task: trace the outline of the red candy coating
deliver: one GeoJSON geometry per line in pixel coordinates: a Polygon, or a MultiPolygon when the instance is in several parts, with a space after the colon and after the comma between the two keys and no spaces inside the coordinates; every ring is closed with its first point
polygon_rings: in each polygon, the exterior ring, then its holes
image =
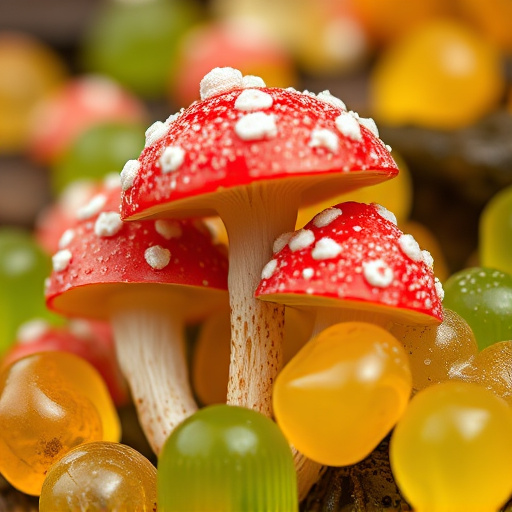
{"type": "Polygon", "coordinates": [[[213,213],[214,206],[201,196],[256,182],[297,178],[302,180],[302,190],[316,186],[305,199],[313,201],[320,197],[335,193],[336,189],[345,190],[375,183],[391,178],[399,172],[384,143],[356,118],[341,107],[311,94],[288,89],[253,87],[249,89],[236,88],[227,92],[213,95],[195,103],[159,128],[163,136],[146,147],[140,156],[131,180],[123,185],[122,217],[130,220],[171,211],[173,215],[197,215],[198,209],[207,214],[213,213]],[[161,158],[166,148],[173,148],[181,162],[175,164],[170,171],[163,172],[161,158]],[[270,101],[254,102],[249,108],[241,109],[237,100],[250,90],[270,101]],[[356,133],[351,136],[341,133],[336,120],[341,116],[354,125],[356,133]],[[327,130],[328,142],[313,142],[319,130],[327,130]],[[250,130],[239,123],[243,117],[254,116],[248,123],[250,130]],[[325,179],[327,174],[332,174],[330,181],[325,179]],[[252,129],[259,134],[249,134],[252,129]]]}
{"type": "Polygon", "coordinates": [[[391,316],[402,316],[414,323],[437,323],[442,321],[441,292],[430,265],[429,254],[421,249],[410,235],[404,235],[388,217],[390,213],[379,205],[349,202],[339,204],[320,213],[300,230],[287,234],[275,243],[277,251],[263,270],[261,282],[256,291],[257,298],[270,301],[303,306],[312,305],[361,309],[383,310],[391,316]]]}

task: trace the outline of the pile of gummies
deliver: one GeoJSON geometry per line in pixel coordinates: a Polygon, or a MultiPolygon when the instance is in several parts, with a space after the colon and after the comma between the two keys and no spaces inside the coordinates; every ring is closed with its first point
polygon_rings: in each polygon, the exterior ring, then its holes
{"type": "MultiPolygon", "coordinates": [[[[429,233],[422,238],[430,250],[422,249],[411,232],[421,229],[407,221],[407,170],[404,165],[396,178],[361,191],[348,192],[317,205],[300,208],[295,231],[284,233],[274,243],[274,253],[262,270],[257,295],[264,296],[277,280],[270,299],[283,290],[288,266],[290,281],[310,283],[315,272],[323,272],[325,283],[341,269],[355,282],[364,274],[375,296],[354,299],[348,308],[323,298],[314,308],[291,302],[285,312],[284,364],[272,386],[273,419],[246,406],[225,405],[230,351],[229,307],[225,293],[229,239],[217,219],[181,220],[165,218],[124,222],[119,215],[121,189],[126,193],[134,180],[136,160],[129,161],[120,176],[110,176],[103,181],[81,185],[82,199],[55,204],[50,228],[60,231],[57,242],[42,228],[37,242],[13,231],[1,232],[0,303],[10,304],[14,318],[25,301],[35,300],[26,290],[45,279],[48,309],[67,310],[73,318],[53,327],[43,319],[25,324],[18,332],[18,342],[5,353],[0,376],[0,472],[13,486],[25,493],[40,496],[40,510],[298,511],[299,501],[321,475],[325,466],[348,466],[364,460],[391,431],[390,463],[399,490],[416,511],[497,511],[512,495],[512,479],[506,469],[512,456],[512,263],[510,212],[512,210],[512,188],[499,193],[487,206],[481,220],[479,263],[451,275],[432,274],[443,270],[442,255],[429,233]],[[121,426],[115,407],[128,401],[130,392],[159,461],[154,465],[138,451],[121,443],[121,426]],[[423,324],[424,315],[396,317],[390,314],[391,295],[382,310],[375,290],[387,289],[398,271],[405,291],[417,295],[428,279],[433,295],[421,295],[423,311],[434,311],[423,324]],[[147,410],[163,404],[161,414],[170,422],[161,442],[150,436],[163,426],[146,419],[147,410]],[[131,355],[119,347],[131,338],[132,331],[150,323],[157,332],[142,332],[143,344],[131,355]],[[174,395],[151,401],[161,379],[177,379],[174,395]],[[200,323],[188,361],[185,352],[184,323],[200,323]],[[163,340],[173,346],[174,367],[157,372],[159,358],[167,360],[163,340]],[[158,283],[174,279],[188,289],[178,299],[158,283]],[[220,294],[200,299],[191,288],[217,288],[220,294]],[[159,349],[147,358],[140,347],[154,338],[159,349]],[[199,285],[189,281],[192,266],[198,266],[199,285]],[[308,479],[298,469],[297,462],[314,469],[308,479]],[[332,239],[347,235],[345,251],[332,239]],[[147,323],[133,321],[141,308],[147,323]],[[322,237],[311,252],[311,236],[322,237]],[[54,252],[49,270],[45,251],[54,252]],[[378,203],[394,204],[396,214],[378,203]],[[321,270],[311,268],[313,260],[319,260],[321,270]],[[170,266],[177,269],[176,275],[167,275],[170,266]],[[186,389],[190,371],[192,391],[186,389]]],[[[245,81],[242,93],[227,80],[238,75],[233,70],[218,73],[205,86],[205,102],[217,95],[241,94],[238,109],[269,108],[269,91],[256,76],[245,81]]],[[[328,109],[335,109],[341,135],[354,139],[361,131],[378,140],[378,133],[369,121],[347,113],[339,100],[326,92],[318,94],[285,91],[304,102],[328,102],[328,109]]],[[[147,129],[147,148],[139,161],[151,156],[163,133],[172,130],[185,111],[147,129]]],[[[171,174],[184,163],[179,146],[167,147],[171,151],[159,161],[165,172],[171,174]]],[[[337,148],[331,136],[334,132],[318,130],[310,145],[324,154],[337,148]]],[[[255,123],[263,131],[240,130],[241,136],[258,140],[272,137],[272,127],[255,123]]],[[[313,296],[318,292],[310,287],[304,295],[313,296]]]]}

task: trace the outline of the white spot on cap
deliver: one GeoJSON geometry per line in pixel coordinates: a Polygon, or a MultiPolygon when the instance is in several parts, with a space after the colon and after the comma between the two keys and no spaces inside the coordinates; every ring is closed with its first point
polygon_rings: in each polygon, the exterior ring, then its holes
{"type": "Polygon", "coordinates": [[[35,341],[45,334],[50,328],[50,324],[46,320],[39,318],[22,323],[18,329],[16,335],[17,341],[20,343],[27,344],[35,341]]]}
{"type": "Polygon", "coordinates": [[[308,145],[311,147],[322,147],[327,149],[333,153],[337,151],[338,147],[338,136],[332,131],[328,129],[314,129],[311,133],[311,137],[308,145]]]}
{"type": "Polygon", "coordinates": [[[168,240],[181,237],[182,233],[182,229],[180,224],[176,221],[170,221],[161,219],[155,220],[155,230],[164,238],[168,240]]]}
{"type": "Polygon", "coordinates": [[[313,259],[318,260],[328,259],[337,257],[342,251],[342,247],[336,242],[332,239],[328,237],[323,237],[316,243],[311,255],[312,255],[313,259]]]}
{"type": "Polygon", "coordinates": [[[158,245],[152,246],[146,249],[144,255],[146,262],[153,268],[159,270],[165,268],[169,264],[171,255],[169,250],[162,247],[158,245]]]}
{"type": "Polygon", "coordinates": [[[258,89],[244,89],[237,98],[234,104],[235,109],[242,111],[253,111],[265,109],[271,107],[273,103],[273,99],[271,95],[258,89]]]}
{"type": "Polygon", "coordinates": [[[272,259],[265,265],[262,271],[261,275],[261,279],[269,279],[274,273],[277,267],[277,261],[276,259],[272,259]]]}
{"type": "Polygon", "coordinates": [[[120,185],[120,176],[118,173],[114,172],[109,172],[103,179],[103,184],[107,190],[112,190],[119,187],[120,185]]]}
{"type": "Polygon", "coordinates": [[[435,278],[435,287],[436,293],[440,300],[442,301],[444,298],[444,290],[442,284],[438,278],[435,278]]]}
{"type": "Polygon", "coordinates": [[[372,118],[359,118],[359,123],[370,131],[374,136],[378,138],[379,136],[379,132],[377,126],[375,122],[372,118]]]}
{"type": "Polygon", "coordinates": [[[132,187],[134,179],[139,171],[141,165],[138,160],[128,160],[124,166],[120,174],[122,191],[125,191],[132,187]]]}
{"type": "Polygon", "coordinates": [[[81,220],[88,219],[99,213],[104,206],[106,201],[106,196],[102,194],[97,194],[85,205],[78,209],[76,213],[76,217],[81,220]]]}
{"type": "Polygon", "coordinates": [[[146,130],[145,135],[146,138],[145,143],[145,147],[150,146],[162,138],[167,134],[169,125],[160,121],[156,121],[146,130]]]}
{"type": "Polygon", "coordinates": [[[310,268],[306,268],[302,270],[302,275],[304,279],[310,279],[313,277],[314,273],[314,269],[310,268]]]}
{"type": "Polygon", "coordinates": [[[123,225],[123,223],[118,212],[111,211],[109,212],[101,212],[97,219],[94,226],[94,230],[95,234],[99,237],[110,237],[115,235],[119,232],[123,225]]]}
{"type": "Polygon", "coordinates": [[[318,228],[324,227],[328,225],[342,214],[342,210],[338,208],[328,208],[315,216],[313,220],[313,224],[318,228]]]}
{"type": "Polygon", "coordinates": [[[305,229],[301,229],[295,233],[293,237],[290,239],[289,244],[290,250],[293,252],[306,248],[315,242],[315,235],[311,230],[305,229]]]}
{"type": "Polygon", "coordinates": [[[75,233],[73,229],[66,229],[61,236],[59,240],[58,245],[59,249],[63,249],[67,247],[72,241],[75,235],[75,233]]]}
{"type": "Polygon", "coordinates": [[[380,216],[396,225],[397,225],[397,220],[395,214],[383,206],[376,203],[373,204],[373,205],[380,216]]]}
{"type": "Polygon", "coordinates": [[[167,173],[175,171],[182,165],[184,160],[185,152],[181,147],[177,146],[167,146],[162,153],[159,160],[160,165],[163,173],[167,173]]]}
{"type": "Polygon", "coordinates": [[[403,234],[398,238],[398,243],[402,251],[410,258],[417,263],[423,259],[421,249],[419,245],[412,235],[408,234],[403,234]]]}
{"type": "Polygon", "coordinates": [[[434,259],[430,253],[430,252],[426,250],[422,250],[422,259],[427,266],[431,269],[433,269],[434,265],[434,259]]]}
{"type": "Polygon", "coordinates": [[[244,88],[261,87],[266,87],[266,85],[264,81],[261,77],[253,75],[245,75],[242,79],[242,87],[244,88]]]}
{"type": "Polygon", "coordinates": [[[273,252],[274,254],[280,252],[289,242],[292,237],[295,233],[296,232],[287,232],[282,234],[274,241],[273,248],[273,252]]]}
{"type": "Polygon", "coordinates": [[[331,94],[329,90],[325,90],[319,93],[318,92],[317,98],[322,101],[330,105],[343,110],[346,110],[346,106],[344,102],[342,100],[331,94]]]}
{"type": "Polygon", "coordinates": [[[365,262],[363,262],[363,272],[364,276],[370,285],[383,288],[389,286],[392,282],[394,278],[393,270],[381,259],[378,259],[365,262]]]}
{"type": "Polygon", "coordinates": [[[69,265],[72,258],[72,253],[68,249],[64,249],[59,251],[52,256],[52,264],[54,272],[61,272],[67,269],[69,265]]]}
{"type": "Polygon", "coordinates": [[[241,117],[237,122],[235,126],[235,133],[243,140],[257,140],[265,138],[275,137],[277,134],[277,127],[276,127],[274,115],[261,112],[254,112],[241,117]]]}
{"type": "Polygon", "coordinates": [[[359,123],[353,112],[344,112],[335,118],[335,124],[340,133],[349,138],[356,141],[362,141],[362,135],[359,123]]]}
{"type": "Polygon", "coordinates": [[[218,67],[213,69],[207,74],[203,78],[200,83],[200,95],[202,100],[206,99],[219,94],[228,92],[234,89],[243,87],[243,78],[242,74],[239,70],[229,67],[218,67]]]}

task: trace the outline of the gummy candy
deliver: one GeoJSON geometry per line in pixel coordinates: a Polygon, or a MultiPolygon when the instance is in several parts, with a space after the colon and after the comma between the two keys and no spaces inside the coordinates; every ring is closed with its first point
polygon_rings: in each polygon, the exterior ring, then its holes
{"type": "Polygon", "coordinates": [[[218,512],[296,512],[298,508],[296,477],[291,450],[282,433],[274,422],[260,413],[249,409],[221,404],[205,407],[188,418],[174,430],[165,444],[158,462],[157,491],[159,512],[218,512]]]}
{"type": "Polygon", "coordinates": [[[496,49],[468,27],[457,21],[438,20],[422,25],[388,48],[379,56],[371,76],[371,102],[374,116],[379,121],[389,124],[411,124],[438,129],[452,129],[467,126],[475,122],[500,103],[504,86],[504,78],[500,56],[496,49]]]}
{"type": "Polygon", "coordinates": [[[3,371],[0,376],[0,471],[9,482],[24,493],[38,495],[48,468],[72,448],[85,442],[105,440],[118,441],[120,436],[120,426],[118,416],[107,389],[101,377],[91,365],[77,356],[63,352],[44,352],[19,359],[3,371]]]}
{"type": "Polygon", "coordinates": [[[376,325],[360,322],[344,322],[327,328],[307,343],[279,374],[274,385],[273,403],[276,420],[289,442],[308,458],[328,466],[342,466],[356,463],[368,455],[388,433],[405,410],[411,393],[411,375],[407,356],[401,344],[387,331],[376,325]]]}
{"type": "Polygon", "coordinates": [[[444,307],[453,310],[466,320],[474,334],[480,350],[498,341],[512,339],[512,275],[491,268],[477,267],[472,267],[461,270],[450,276],[444,284],[445,294],[443,303],[444,307]]]}
{"type": "Polygon", "coordinates": [[[477,384],[451,381],[434,385],[419,392],[411,401],[405,413],[395,428],[390,442],[390,462],[397,484],[416,512],[496,512],[512,493],[512,483],[508,469],[508,462],[512,456],[512,411],[504,401],[477,384]]]}
{"type": "Polygon", "coordinates": [[[433,384],[453,378],[460,377],[465,368],[471,365],[478,351],[478,347],[474,335],[466,321],[458,314],[444,307],[443,322],[438,326],[421,326],[395,325],[389,330],[403,345],[409,357],[413,383],[413,389],[417,391],[433,384]]]}
{"type": "Polygon", "coordinates": [[[156,508],[156,487],[157,471],[151,462],[134,449],[124,444],[108,442],[88,442],[72,449],[51,467],[43,483],[39,504],[39,511],[44,512],[84,510],[91,512],[100,512],[108,510],[120,512],[154,512],[156,508]]]}
{"type": "Polygon", "coordinates": [[[29,231],[10,227],[0,227],[0,356],[15,342],[17,328],[24,322],[36,317],[44,318],[56,323],[61,322],[56,315],[51,314],[45,307],[43,293],[44,281],[51,267],[50,258],[39,246],[29,231]]]}
{"type": "Polygon", "coordinates": [[[11,32],[3,30],[0,34],[0,113],[0,153],[18,152],[26,149],[28,132],[29,134],[33,112],[39,102],[62,84],[66,78],[67,72],[64,62],[54,50],[38,39],[22,32],[11,32]]]}
{"type": "Polygon", "coordinates": [[[487,347],[477,354],[472,363],[463,369],[461,377],[466,381],[475,382],[483,386],[492,391],[497,395],[505,400],[512,406],[512,340],[497,342],[487,347]]]}
{"type": "Polygon", "coordinates": [[[493,196],[485,206],[480,216],[479,231],[479,240],[478,249],[481,266],[493,268],[512,274],[512,186],[508,186],[493,196]]]}
{"type": "Polygon", "coordinates": [[[77,180],[88,180],[99,179],[122,168],[126,161],[138,155],[144,145],[144,135],[145,129],[140,123],[114,122],[96,123],[81,133],[70,144],[51,169],[51,180],[54,190],[58,193],[77,180]]]}
{"type": "Polygon", "coordinates": [[[82,62],[86,70],[112,77],[128,89],[145,98],[154,98],[164,95],[168,79],[172,74],[179,42],[185,33],[200,19],[202,13],[199,2],[189,0],[178,0],[171,2],[164,0],[149,0],[142,3],[115,0],[105,3],[97,10],[88,26],[81,43],[82,62]]]}

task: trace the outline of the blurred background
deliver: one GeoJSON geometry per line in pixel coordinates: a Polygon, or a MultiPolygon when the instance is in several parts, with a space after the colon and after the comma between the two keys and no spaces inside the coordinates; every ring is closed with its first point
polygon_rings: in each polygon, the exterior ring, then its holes
{"type": "MultiPolygon", "coordinates": [[[[349,109],[376,120],[382,138],[392,149],[404,172],[403,184],[396,186],[397,202],[388,205],[404,220],[419,221],[440,243],[449,272],[464,267],[477,249],[477,220],[486,202],[499,190],[512,183],[512,96],[511,91],[512,5],[509,0],[389,0],[90,0],[1,0],[0,5],[0,225],[35,229],[48,206],[57,200],[75,179],[97,178],[109,172],[119,172],[127,159],[137,157],[144,143],[144,128],[197,99],[200,78],[213,67],[229,65],[263,77],[269,86],[292,86],[317,92],[328,89],[343,100],[349,109]]],[[[391,194],[367,191],[366,200],[388,201],[391,194]]]]}

